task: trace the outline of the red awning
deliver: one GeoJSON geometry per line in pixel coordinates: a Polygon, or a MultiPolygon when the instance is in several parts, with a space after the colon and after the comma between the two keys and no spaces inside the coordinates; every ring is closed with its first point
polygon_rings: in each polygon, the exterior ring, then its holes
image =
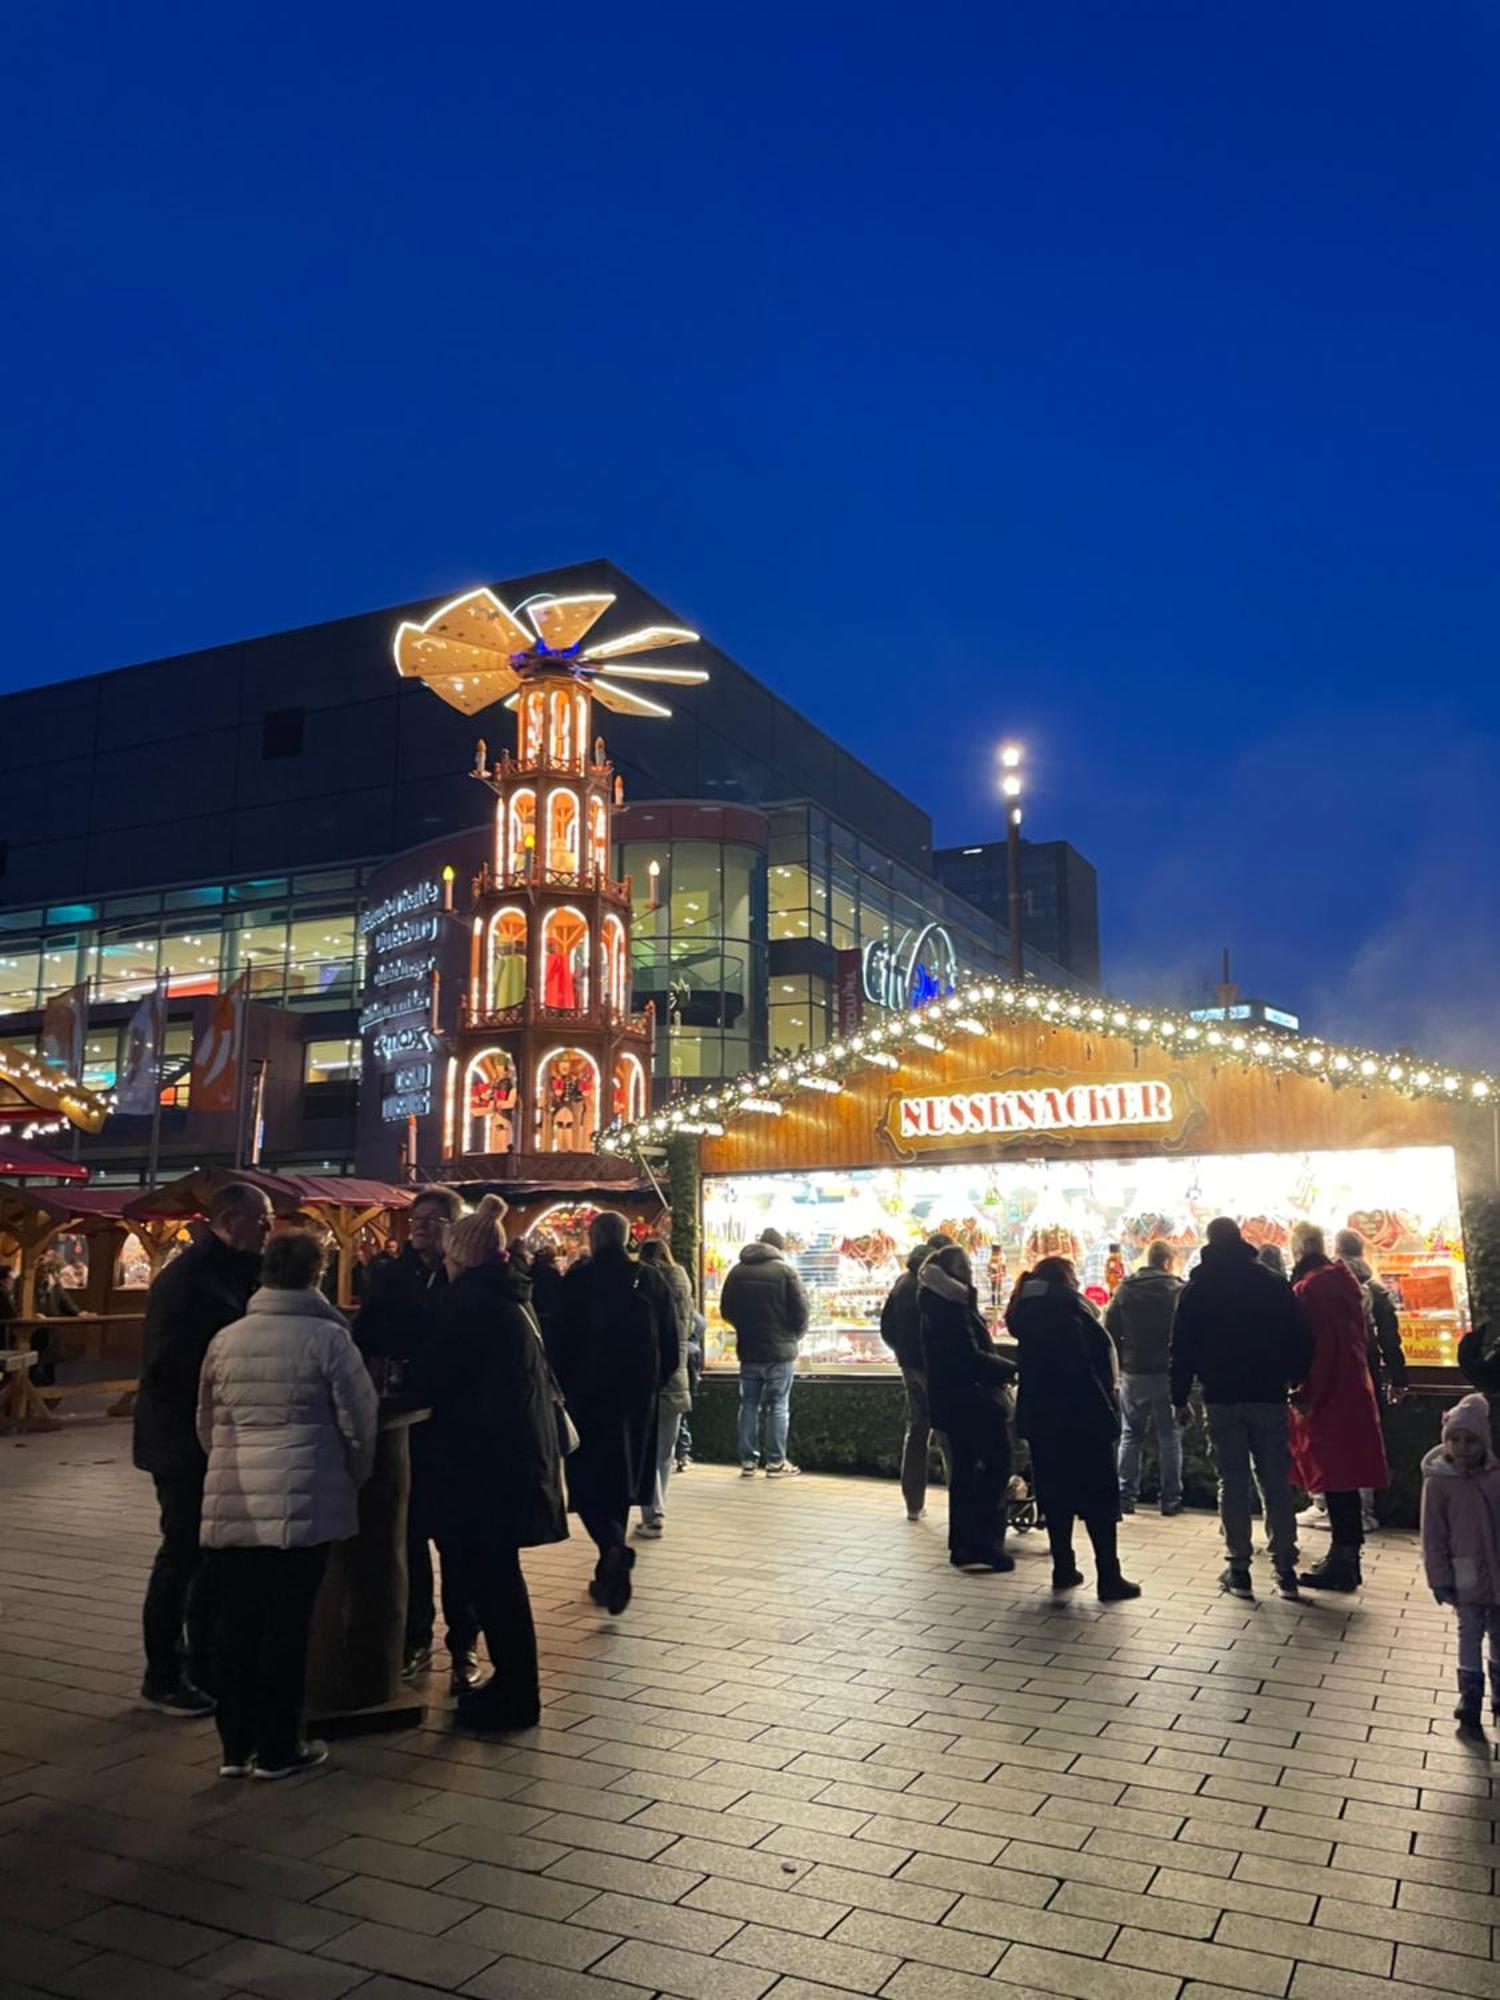
{"type": "Polygon", "coordinates": [[[86,1182],[89,1178],[89,1169],[80,1163],[58,1157],[27,1141],[0,1133],[0,1175],[61,1179],[73,1182],[86,1182]]]}

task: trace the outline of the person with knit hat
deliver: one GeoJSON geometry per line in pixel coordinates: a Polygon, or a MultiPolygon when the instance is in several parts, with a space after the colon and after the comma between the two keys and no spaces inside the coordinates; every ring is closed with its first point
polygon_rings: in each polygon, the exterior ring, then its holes
{"type": "Polygon", "coordinates": [[[541,1712],[536,1635],[518,1551],[567,1539],[554,1388],[537,1325],[529,1309],[530,1282],[508,1258],[503,1222],[507,1204],[493,1193],[449,1227],[445,1249],[449,1283],[440,1297],[431,1334],[412,1358],[406,1380],[411,1393],[432,1405],[429,1477],[421,1494],[422,1527],[439,1545],[444,1611],[453,1655],[458,1726],[489,1734],[536,1727],[541,1712]],[[454,1635],[473,1620],[483,1634],[494,1672],[482,1686],[472,1686],[454,1635]]]}
{"type": "Polygon", "coordinates": [[[1421,1533],[1425,1575],[1437,1601],[1455,1609],[1458,1623],[1458,1705],[1453,1714],[1463,1732],[1479,1731],[1484,1687],[1484,1648],[1487,1639],[1492,1722],[1500,1725],[1500,1466],[1491,1447],[1491,1418],[1487,1398],[1471,1392],[1443,1416],[1442,1443],[1427,1454],[1422,1463],[1421,1533]]]}

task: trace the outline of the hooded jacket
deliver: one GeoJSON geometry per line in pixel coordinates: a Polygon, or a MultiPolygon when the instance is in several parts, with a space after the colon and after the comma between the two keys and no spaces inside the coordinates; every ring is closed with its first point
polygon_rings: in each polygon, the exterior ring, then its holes
{"type": "Polygon", "coordinates": [[[1297,1479],[1308,1491],[1327,1494],[1387,1485],[1389,1475],[1368,1361],[1368,1339],[1363,1295],[1357,1279],[1345,1264],[1324,1259],[1303,1261],[1304,1274],[1293,1287],[1313,1336],[1313,1353],[1291,1419],[1291,1444],[1297,1479]]]}
{"type": "Polygon", "coordinates": [[[203,1361],[197,1400],[196,1434],[208,1458],[199,1537],[204,1546],[288,1549],[347,1539],[358,1530],[357,1492],[374,1467],[379,1399],[342,1316],[317,1289],[260,1289],[250,1298],[245,1316],[217,1333],[203,1361]]]}
{"type": "Polygon", "coordinates": [[[928,1262],[915,1282],[919,1327],[919,1351],[927,1382],[932,1425],[952,1438],[978,1429],[1006,1431],[1005,1389],[1016,1378],[1016,1366],[996,1351],[987,1326],[978,1311],[975,1291],[938,1266],[928,1262]]]}
{"type": "Polygon", "coordinates": [[[142,1363],[133,1425],[133,1462],[138,1468],[165,1478],[203,1475],[204,1455],[195,1427],[200,1369],[209,1345],[220,1330],[242,1318],[259,1279],[260,1256],[235,1250],[211,1232],[169,1263],[153,1282],[147,1298],[142,1340],[142,1363]]]}
{"type": "Polygon", "coordinates": [[[1184,1288],[1183,1281],[1167,1270],[1148,1266],[1125,1278],[1114,1295],[1105,1314],[1105,1325],[1117,1344],[1122,1373],[1133,1375],[1165,1375],[1169,1368],[1171,1332],[1177,1303],[1184,1288]]]}
{"type": "Polygon", "coordinates": [[[934,1253],[926,1241],[913,1248],[907,1259],[905,1270],[895,1282],[881,1309],[880,1330],[883,1342],[894,1354],[899,1365],[905,1369],[920,1370],[924,1365],[922,1336],[919,1312],[918,1278],[922,1264],[934,1253]]]}
{"type": "Polygon", "coordinates": [[[1426,1581],[1435,1592],[1452,1592],[1458,1603],[1500,1605],[1500,1468],[1490,1444],[1489,1406],[1480,1395],[1466,1396],[1445,1419],[1444,1434],[1454,1427],[1469,1430],[1485,1442],[1487,1457],[1475,1468],[1449,1462],[1440,1446],[1429,1452],[1422,1461],[1421,1534],[1426,1581]]]}
{"type": "Polygon", "coordinates": [[[1312,1357],[1310,1330],[1290,1286],[1261,1263],[1253,1246],[1238,1238],[1223,1245],[1208,1243],[1177,1301],[1170,1346],[1171,1399],[1176,1407],[1186,1406],[1195,1378],[1202,1383],[1204,1403],[1284,1403],[1290,1387],[1304,1379],[1312,1357]]]}
{"type": "Polygon", "coordinates": [[[719,1299],[721,1315],[735,1331],[738,1360],[743,1364],[795,1361],[809,1318],[808,1298],[799,1275],[771,1244],[753,1243],[742,1247],[738,1261],[726,1277],[719,1299]]]}

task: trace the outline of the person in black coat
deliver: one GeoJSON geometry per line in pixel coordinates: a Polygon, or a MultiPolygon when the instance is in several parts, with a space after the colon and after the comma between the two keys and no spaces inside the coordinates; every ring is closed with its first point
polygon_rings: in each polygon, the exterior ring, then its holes
{"type": "Polygon", "coordinates": [[[916,1285],[921,1359],[932,1423],[946,1440],[949,1472],[949,1560],[956,1567],[983,1567],[998,1571],[1012,1571],[1015,1562],[1004,1550],[1011,1457],[1006,1389],[1017,1373],[1014,1365],[995,1351],[987,1326],[979,1313],[970,1262],[961,1247],[950,1245],[930,1254],[920,1268],[916,1285]]]}
{"type": "Polygon", "coordinates": [[[494,1668],[489,1681],[459,1693],[456,1721],[465,1728],[496,1733],[535,1727],[541,1714],[536,1634],[518,1551],[567,1539],[554,1387],[529,1303],[530,1283],[506,1257],[502,1199],[490,1194],[449,1230],[446,1253],[449,1283],[439,1300],[431,1333],[411,1361],[407,1379],[410,1392],[431,1404],[429,1465],[421,1499],[422,1527],[439,1545],[445,1600],[473,1607],[494,1668]]]}
{"type": "Polygon", "coordinates": [[[557,1245],[545,1238],[534,1238],[531,1264],[532,1306],[545,1337],[549,1339],[561,1305],[563,1273],[559,1267],[557,1245]]]}
{"type": "Polygon", "coordinates": [[[589,1595],[613,1615],[623,1612],[631,1599],[635,1554],[625,1540],[631,1505],[650,1503],[655,1483],[658,1394],[678,1366],[677,1312],[665,1280],[627,1254],[628,1223],[621,1213],[605,1210],[589,1225],[590,1255],[574,1264],[565,1277],[548,1350],[581,1440],[568,1462],[568,1496],[600,1553],[589,1595]]]}
{"type": "MultiPolygon", "coordinates": [[[[367,1266],[366,1296],[355,1325],[355,1339],[377,1382],[396,1388],[431,1334],[448,1281],[445,1257],[450,1230],[465,1211],[457,1190],[436,1184],[423,1188],[408,1210],[408,1240],[396,1257],[367,1266]]],[[[422,1497],[435,1447],[430,1424],[419,1424],[410,1433],[410,1493],[407,1528],[408,1588],[403,1677],[414,1681],[430,1669],[435,1622],[434,1579],[429,1536],[422,1527],[422,1497]]],[[[476,1667],[477,1627],[472,1613],[447,1589],[444,1608],[451,1659],[452,1691],[459,1694],[471,1684],[476,1667]]]]}
{"type": "Polygon", "coordinates": [[[1016,1282],[1006,1320],[1018,1344],[1020,1373],[1017,1427],[1030,1445],[1037,1498],[1046,1520],[1052,1556],[1054,1590],[1072,1589],[1084,1580],[1075,1563],[1072,1534],[1075,1516],[1082,1519],[1094,1551],[1099,1599],[1107,1603],[1140,1596],[1140,1587],[1122,1576],[1117,1551],[1119,1508],[1116,1454],[1121,1425],[1118,1398],[1118,1363],[1112,1339],[1080,1294],[1073,1264],[1063,1257],[1046,1257],[1016,1282]]]}
{"type": "Polygon", "coordinates": [[[133,1429],[133,1463],[154,1478],[162,1533],[142,1610],[146,1664],[141,1697],[165,1713],[189,1717],[212,1714],[213,1647],[218,1618],[212,1570],[203,1563],[199,1540],[206,1459],[196,1429],[199,1372],[208,1346],[218,1331],[243,1317],[259,1278],[260,1254],[272,1228],[272,1210],[265,1193],[246,1183],[229,1183],[212,1198],[206,1233],[162,1270],[148,1291],[133,1429]]]}
{"type": "Polygon", "coordinates": [[[906,1266],[882,1305],[880,1323],[881,1339],[894,1354],[901,1371],[906,1407],[906,1421],[901,1464],[901,1487],[909,1521],[921,1520],[925,1509],[932,1424],[925,1373],[918,1296],[918,1277],[921,1267],[934,1252],[952,1244],[953,1238],[937,1231],[909,1253],[906,1266]]]}

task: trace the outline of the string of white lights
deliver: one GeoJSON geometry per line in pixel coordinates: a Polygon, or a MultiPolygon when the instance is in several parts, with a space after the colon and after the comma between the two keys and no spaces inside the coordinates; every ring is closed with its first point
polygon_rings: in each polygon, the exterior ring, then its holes
{"type": "Polygon", "coordinates": [[[1031,1021],[1110,1034],[1164,1052],[1208,1053],[1247,1068],[1308,1075],[1337,1086],[1377,1084],[1411,1098],[1480,1104],[1500,1095],[1494,1076],[1404,1056],[1256,1027],[1245,1030],[1209,1025],[1172,1010],[1132,1006],[1115,999],[1084,997],[1048,988],[972,978],[947,995],[908,1013],[895,1014],[859,1033],[735,1079],[720,1091],[699,1095],[629,1125],[616,1124],[599,1136],[599,1150],[624,1154],[659,1145],[679,1133],[700,1133],[746,1111],[785,1110],[787,1099],[800,1091],[830,1092],[869,1068],[899,1068],[907,1044],[926,1054],[946,1051],[948,1033],[982,1034],[997,1025],[1031,1021]]]}

